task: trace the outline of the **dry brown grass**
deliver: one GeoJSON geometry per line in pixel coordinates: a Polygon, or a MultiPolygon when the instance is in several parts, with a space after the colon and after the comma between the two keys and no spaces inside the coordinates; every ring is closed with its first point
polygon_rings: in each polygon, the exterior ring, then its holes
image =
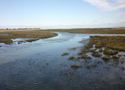
{"type": "Polygon", "coordinates": [[[30,39],[25,41],[30,42],[31,42],[39,40],[40,39],[30,39]]]}
{"type": "Polygon", "coordinates": [[[15,31],[50,31],[63,32],[76,33],[82,33],[95,34],[125,34],[125,28],[93,28],[95,29],[87,28],[77,28],[75,29],[28,29],[24,30],[26,29],[20,30],[0,30],[0,32],[4,32],[15,31]]]}
{"type": "Polygon", "coordinates": [[[102,59],[104,60],[108,60],[110,59],[106,56],[103,56],[102,59]]]}
{"type": "MultiPolygon", "coordinates": [[[[119,53],[117,52],[123,51],[124,53],[125,49],[125,36],[90,36],[90,40],[88,44],[83,47],[79,53],[76,54],[80,55],[84,55],[89,52],[93,53],[91,55],[95,57],[101,57],[103,53],[104,54],[107,55],[103,57],[102,58],[103,60],[107,60],[110,58],[106,57],[107,56],[108,56],[112,55],[112,58],[118,59],[118,57],[116,55],[119,53]],[[93,45],[95,45],[95,48],[93,48],[93,45]]],[[[78,59],[81,59],[81,57],[78,57],[78,59]]]]}
{"type": "Polygon", "coordinates": [[[86,55],[84,55],[79,58],[86,60],[90,59],[92,58],[86,55]]]}
{"type": "Polygon", "coordinates": [[[99,48],[105,47],[104,53],[110,54],[112,54],[110,55],[117,54],[117,52],[109,51],[108,48],[111,49],[122,51],[125,51],[125,36],[91,36],[90,38],[90,42],[84,47],[89,48],[93,47],[94,43],[96,46],[94,47],[99,48]]]}
{"type": "MultiPolygon", "coordinates": [[[[2,32],[4,31],[0,32],[0,34],[9,34],[5,36],[0,35],[0,42],[2,43],[6,43],[6,44],[14,42],[10,39],[23,38],[35,38],[39,39],[52,37],[55,36],[59,35],[55,33],[50,33],[40,32],[36,32],[22,31],[15,31],[11,30],[13,31],[8,31],[2,32]]],[[[34,39],[30,40],[29,41],[29,42],[34,41],[34,39]]],[[[35,40],[36,42],[36,39],[35,40]]]]}
{"type": "Polygon", "coordinates": [[[115,55],[111,56],[116,59],[117,59],[119,58],[115,55]]]}
{"type": "Polygon", "coordinates": [[[73,69],[77,69],[82,67],[83,66],[73,65],[70,67],[73,69]]]}
{"type": "Polygon", "coordinates": [[[63,32],[76,33],[81,33],[94,34],[125,34],[125,28],[94,28],[96,29],[86,28],[81,29],[75,28],[77,29],[47,29],[44,31],[50,31],[63,32]]]}
{"type": "Polygon", "coordinates": [[[69,53],[63,53],[62,56],[70,55],[69,54],[69,53]]]}
{"type": "Polygon", "coordinates": [[[93,52],[92,55],[92,56],[96,57],[100,57],[102,55],[97,52],[93,52]]]}
{"type": "Polygon", "coordinates": [[[70,55],[69,60],[74,60],[76,58],[72,56],[71,57],[70,55]]]}

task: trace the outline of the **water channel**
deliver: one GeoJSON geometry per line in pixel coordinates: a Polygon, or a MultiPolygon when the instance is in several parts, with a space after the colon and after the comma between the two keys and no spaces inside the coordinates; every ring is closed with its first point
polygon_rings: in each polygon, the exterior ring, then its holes
{"type": "MultiPolygon", "coordinates": [[[[89,36],[102,35],[109,35],[113,36],[110,34],[85,34],[71,33],[57,32],[58,36],[50,38],[45,39],[41,39],[37,41],[33,42],[27,42],[19,44],[18,45],[18,41],[23,40],[28,40],[26,39],[13,39],[14,43],[9,45],[7,44],[0,43],[0,90],[31,90],[86,90],[90,89],[99,90],[97,89],[117,90],[117,89],[121,90],[125,89],[125,70],[123,70],[121,66],[124,65],[125,67],[125,62],[121,63],[121,62],[118,63],[114,61],[108,62],[104,62],[101,58],[97,57],[92,57],[91,61],[89,62],[84,61],[86,60],[78,61],[73,60],[69,60],[67,59],[71,56],[77,56],[77,54],[82,46],[86,45],[89,41],[89,36]],[[79,65],[82,67],[77,69],[72,69],[70,65],[79,65]],[[66,52],[70,53],[66,56],[62,56],[62,54],[66,52]],[[88,68],[85,66],[89,65],[93,66],[92,68],[88,68]]],[[[117,34],[112,34],[115,35],[120,36],[117,34]]],[[[125,60],[121,59],[123,60],[120,61],[125,61],[125,60]]]]}

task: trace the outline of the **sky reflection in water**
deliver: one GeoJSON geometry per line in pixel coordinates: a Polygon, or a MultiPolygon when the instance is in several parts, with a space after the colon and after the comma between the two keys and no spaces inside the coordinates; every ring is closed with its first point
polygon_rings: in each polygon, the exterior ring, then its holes
{"type": "MultiPolygon", "coordinates": [[[[81,34],[63,33],[59,33],[59,36],[47,39],[42,39],[31,43],[27,42],[26,43],[18,44],[16,42],[10,45],[0,44],[3,47],[0,47],[0,89],[6,89],[4,90],[15,89],[40,89],[45,90],[49,89],[54,90],[69,90],[98,89],[120,89],[120,90],[125,88],[125,71],[122,67],[125,63],[124,64],[124,59],[122,59],[118,62],[117,60],[113,60],[113,59],[107,62],[105,62],[100,58],[96,57],[92,57],[92,59],[90,60],[78,60],[80,61],[74,60],[69,60],[67,59],[71,56],[76,56],[80,49],[80,47],[88,43],[90,41],[87,39],[91,34],[81,34]],[[80,68],[76,69],[71,68],[71,65],[77,65],[81,66],[80,68]],[[63,52],[67,52],[70,54],[67,56],[62,56],[63,52]],[[74,51],[69,48],[74,48],[77,47],[74,51]],[[83,43],[78,43],[82,40],[83,38],[83,43]]],[[[96,34],[92,34],[93,35],[93,36],[96,34]]]]}

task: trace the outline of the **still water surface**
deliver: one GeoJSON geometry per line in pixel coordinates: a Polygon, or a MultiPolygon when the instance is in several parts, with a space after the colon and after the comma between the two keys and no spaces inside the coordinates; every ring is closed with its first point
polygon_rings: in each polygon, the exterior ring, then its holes
{"type": "MultiPolygon", "coordinates": [[[[117,89],[121,90],[125,89],[125,71],[122,67],[125,63],[123,58],[122,57],[120,62],[119,62],[112,60],[109,61],[111,62],[104,62],[101,58],[97,58],[93,57],[90,61],[80,60],[82,61],[69,60],[67,59],[71,56],[77,56],[77,54],[82,46],[83,46],[89,42],[89,36],[99,35],[97,34],[86,34],[68,33],[64,33],[58,32],[58,36],[56,37],[45,39],[41,39],[37,41],[29,43],[29,42],[18,44],[17,42],[21,40],[26,40],[24,39],[14,39],[14,43],[10,45],[7,45],[0,43],[0,55],[0,90],[26,90],[24,89],[33,90],[82,90],[95,89],[93,90],[104,89],[117,90],[117,89]],[[71,68],[71,65],[79,65],[83,67],[76,69],[75,70],[71,68]],[[68,56],[63,56],[61,55],[66,52],[70,53],[69,54],[68,56]],[[70,48],[72,48],[77,48],[74,50],[70,48]],[[92,66],[88,68],[87,66],[92,66]],[[82,43],[79,42],[82,40],[82,43]]],[[[108,35],[110,34],[105,34],[108,35]]]]}

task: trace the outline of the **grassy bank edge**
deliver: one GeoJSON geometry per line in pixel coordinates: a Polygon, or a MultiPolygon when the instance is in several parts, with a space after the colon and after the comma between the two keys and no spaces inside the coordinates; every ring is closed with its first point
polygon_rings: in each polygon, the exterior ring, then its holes
{"type": "MultiPolygon", "coordinates": [[[[0,32],[0,34],[8,34],[6,35],[0,35],[0,43],[10,44],[13,43],[12,39],[23,38],[32,38],[30,40],[26,40],[26,42],[30,42],[39,40],[40,39],[49,38],[54,37],[59,35],[57,33],[43,32],[37,32],[33,31],[35,32],[30,31],[32,32],[28,31],[30,32],[24,31],[15,31],[11,30],[10,32],[10,30],[8,31],[0,32]]],[[[22,42],[24,41],[19,41],[22,42]]]]}

